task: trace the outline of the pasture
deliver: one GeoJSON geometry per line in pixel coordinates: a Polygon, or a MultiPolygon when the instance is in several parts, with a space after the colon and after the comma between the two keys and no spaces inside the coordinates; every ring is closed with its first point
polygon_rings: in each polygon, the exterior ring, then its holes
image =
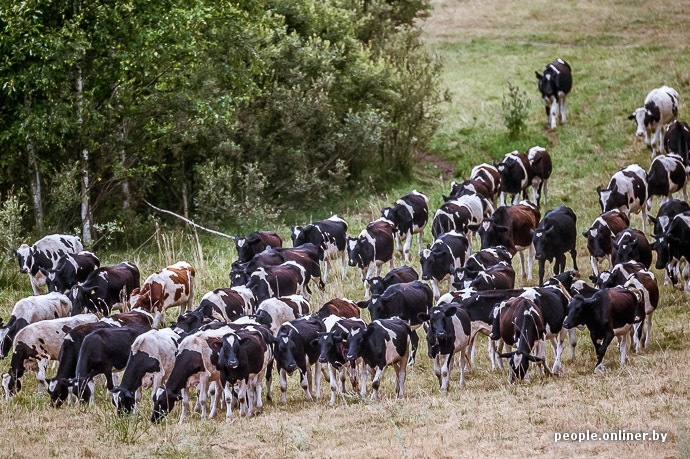
{"type": "MultiPolygon", "coordinates": [[[[9,401],[0,400],[0,457],[477,457],[516,456],[599,457],[624,456],[688,457],[690,453],[690,389],[687,384],[690,331],[690,313],[687,296],[664,285],[652,332],[652,344],[639,355],[631,354],[627,366],[618,366],[619,352],[613,344],[605,355],[606,374],[592,374],[596,358],[587,332],[580,332],[575,361],[565,352],[563,377],[541,378],[533,371],[531,383],[509,385],[506,371],[490,372],[485,336],[478,339],[475,369],[466,375],[467,389],[459,389],[457,369],[453,371],[449,394],[441,395],[422,339],[416,364],[408,370],[404,399],[395,400],[391,368],[384,377],[381,401],[374,402],[347,395],[328,408],[328,385],[324,383],[319,401],[307,403],[294,375],[290,380],[287,406],[280,405],[277,374],[273,382],[273,403],[265,403],[263,415],[226,424],[223,416],[202,423],[197,415],[178,426],[179,407],[175,408],[164,424],[152,427],[150,393],[143,395],[141,415],[118,417],[102,386],[97,390],[95,406],[51,407],[47,396],[37,396],[34,376],[26,375],[22,391],[9,401]],[[668,432],[666,443],[626,441],[553,442],[555,432],[617,432],[620,428],[632,432],[668,432]]],[[[430,151],[420,157],[418,177],[388,194],[350,202],[342,213],[353,236],[400,196],[414,187],[430,196],[430,215],[438,206],[452,179],[468,175],[473,165],[499,158],[513,149],[525,150],[535,144],[548,148],[555,169],[549,183],[549,200],[541,213],[562,203],[572,207],[578,216],[578,234],[585,230],[600,212],[595,186],[604,185],[616,170],[636,162],[646,169],[650,163],[649,151],[634,136],[635,126],[626,117],[639,106],[650,89],[666,84],[675,88],[681,96],[680,119],[690,119],[690,54],[687,49],[689,14],[677,3],[599,0],[557,3],[538,0],[521,2],[433,0],[434,11],[424,26],[426,43],[444,59],[444,81],[453,100],[443,107],[443,119],[430,151]],[[546,132],[544,111],[533,72],[559,56],[573,65],[573,90],[567,101],[568,123],[546,132]],[[526,131],[517,140],[508,138],[501,116],[501,101],[509,81],[523,89],[532,101],[526,131]]],[[[128,259],[140,267],[142,278],[158,268],[185,259],[197,268],[197,295],[227,284],[227,272],[236,255],[230,240],[200,235],[199,245],[192,233],[158,233],[148,243],[125,253],[99,254],[103,265],[128,259]]],[[[343,281],[336,268],[323,293],[314,288],[313,310],[329,299],[343,296],[360,301],[363,293],[358,270],[351,268],[343,281]]],[[[30,293],[29,280],[17,273],[1,280],[0,317],[7,318],[15,301],[30,293]]],[[[592,274],[584,238],[579,235],[578,262],[583,279],[592,274]]],[[[288,227],[275,229],[289,245],[288,227]]],[[[414,253],[412,266],[420,273],[419,256],[414,253]]],[[[632,215],[631,226],[640,228],[640,216],[632,215]]],[[[5,372],[10,361],[0,361],[0,372],[5,372]]],[[[427,227],[424,243],[432,240],[427,227]]],[[[327,211],[312,220],[328,217],[327,211]]],[[[655,271],[661,284],[663,273],[655,271]]]]}

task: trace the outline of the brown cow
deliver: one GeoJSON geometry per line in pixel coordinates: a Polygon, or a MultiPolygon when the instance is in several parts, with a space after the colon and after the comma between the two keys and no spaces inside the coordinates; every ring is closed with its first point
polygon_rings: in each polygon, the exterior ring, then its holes
{"type": "Polygon", "coordinates": [[[351,318],[360,317],[360,310],[354,301],[344,298],[335,298],[324,304],[316,313],[317,317],[322,320],[331,315],[346,318],[351,318]]]}

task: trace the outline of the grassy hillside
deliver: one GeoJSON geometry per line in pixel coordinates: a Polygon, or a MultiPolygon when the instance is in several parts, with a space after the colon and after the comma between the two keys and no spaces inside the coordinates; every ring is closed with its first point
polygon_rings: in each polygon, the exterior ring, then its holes
{"type": "MultiPolygon", "coordinates": [[[[458,389],[458,374],[454,370],[449,394],[441,396],[423,343],[415,367],[409,368],[404,400],[393,399],[392,370],[384,376],[383,399],[377,403],[348,396],[329,409],[327,383],[323,383],[322,396],[316,403],[306,403],[294,376],[290,383],[287,406],[266,403],[263,415],[226,424],[223,417],[202,423],[197,417],[178,426],[179,407],[161,427],[148,424],[151,405],[146,393],[141,416],[118,418],[102,387],[97,394],[97,406],[50,408],[47,397],[37,395],[34,376],[27,376],[22,394],[1,403],[0,454],[4,457],[54,456],[59,457],[262,457],[369,457],[550,456],[569,457],[625,455],[671,457],[690,455],[689,423],[686,418],[690,405],[687,371],[690,314],[685,295],[663,286],[660,307],[655,315],[651,347],[620,368],[618,350],[612,345],[605,356],[606,375],[591,374],[596,360],[587,332],[580,332],[576,360],[564,357],[564,376],[557,378],[532,377],[532,381],[516,387],[507,383],[506,372],[491,372],[485,350],[486,338],[479,338],[475,370],[467,376],[467,389],[458,389]],[[657,430],[670,434],[667,443],[633,442],[554,443],[554,433],[587,431],[600,433],[622,429],[632,432],[657,430]]],[[[433,214],[452,177],[467,175],[472,166],[537,144],[548,148],[555,163],[548,204],[542,211],[564,202],[578,214],[578,231],[583,232],[600,211],[595,186],[604,185],[613,172],[635,161],[647,169],[650,154],[634,136],[634,125],[626,118],[652,88],[668,83],[681,95],[681,119],[690,109],[689,14],[677,4],[600,0],[558,3],[536,0],[521,2],[434,0],[434,12],[425,25],[425,38],[431,51],[441,54],[445,63],[444,79],[453,100],[444,107],[444,119],[429,153],[421,156],[416,181],[382,196],[350,202],[345,216],[354,235],[401,194],[414,187],[430,195],[433,214]],[[560,56],[573,66],[574,88],[568,100],[568,124],[546,132],[544,111],[533,72],[560,56]],[[509,81],[526,91],[532,101],[526,132],[517,140],[508,139],[501,115],[501,102],[509,81]]],[[[156,233],[147,244],[132,251],[101,256],[106,265],[126,258],[139,264],[143,276],[169,263],[185,258],[198,268],[198,293],[227,284],[227,272],[235,254],[230,241],[200,235],[200,246],[191,233],[156,233]]],[[[345,281],[336,274],[324,292],[315,292],[313,306],[338,295],[361,300],[362,288],[356,269],[350,267],[345,281]]],[[[14,302],[30,292],[28,279],[17,274],[1,280],[0,317],[7,318],[14,302]]],[[[578,262],[584,277],[591,274],[584,239],[580,237],[578,262]]],[[[273,228],[289,241],[287,228],[273,228]]],[[[279,401],[279,387],[274,380],[274,399],[279,401]]],[[[10,365],[8,360],[0,362],[1,373],[10,365]]],[[[640,227],[639,216],[632,216],[632,225],[640,227]]],[[[420,269],[416,255],[412,266],[420,269]]],[[[428,230],[424,241],[432,241],[428,230]]]]}

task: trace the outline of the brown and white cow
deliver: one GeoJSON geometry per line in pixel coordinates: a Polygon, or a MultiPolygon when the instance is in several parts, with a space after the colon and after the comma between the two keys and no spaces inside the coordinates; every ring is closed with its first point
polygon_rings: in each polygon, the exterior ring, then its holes
{"type": "Polygon", "coordinates": [[[194,296],[194,286],[195,270],[189,263],[182,261],[165,268],[149,276],[139,291],[139,297],[133,308],[139,308],[154,314],[154,329],[165,324],[165,312],[169,307],[180,306],[180,314],[192,308],[194,296]]]}
{"type": "Polygon", "coordinates": [[[361,278],[364,285],[365,297],[369,297],[369,285],[367,280],[374,276],[380,276],[381,267],[385,262],[390,262],[390,269],[394,269],[394,262],[393,255],[395,244],[394,239],[395,225],[390,221],[384,218],[381,218],[368,224],[366,228],[361,232],[357,238],[348,238],[348,244],[347,248],[348,252],[350,266],[357,266],[361,272],[361,278]]]}
{"type": "Polygon", "coordinates": [[[323,305],[315,314],[320,320],[324,320],[330,316],[335,316],[343,318],[359,318],[360,314],[360,309],[355,302],[346,298],[334,298],[323,305]]]}
{"type": "Polygon", "coordinates": [[[469,180],[475,180],[484,183],[489,189],[491,193],[490,201],[495,204],[495,200],[500,192],[501,187],[500,183],[501,179],[501,175],[495,166],[486,163],[482,163],[472,169],[469,180]]]}
{"type": "Polygon", "coordinates": [[[539,146],[535,146],[527,150],[527,156],[532,172],[531,185],[533,189],[533,201],[539,208],[542,189],[544,194],[544,203],[547,204],[548,200],[548,181],[552,172],[552,163],[551,158],[548,152],[545,148],[539,146]]]}

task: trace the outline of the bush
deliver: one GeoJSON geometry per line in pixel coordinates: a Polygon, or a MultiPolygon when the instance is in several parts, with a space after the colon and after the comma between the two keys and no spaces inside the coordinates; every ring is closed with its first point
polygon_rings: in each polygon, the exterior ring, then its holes
{"type": "Polygon", "coordinates": [[[524,91],[520,91],[519,86],[513,86],[509,80],[508,85],[508,93],[503,95],[502,106],[502,113],[505,124],[511,138],[517,138],[524,129],[529,112],[531,102],[524,91]]]}

